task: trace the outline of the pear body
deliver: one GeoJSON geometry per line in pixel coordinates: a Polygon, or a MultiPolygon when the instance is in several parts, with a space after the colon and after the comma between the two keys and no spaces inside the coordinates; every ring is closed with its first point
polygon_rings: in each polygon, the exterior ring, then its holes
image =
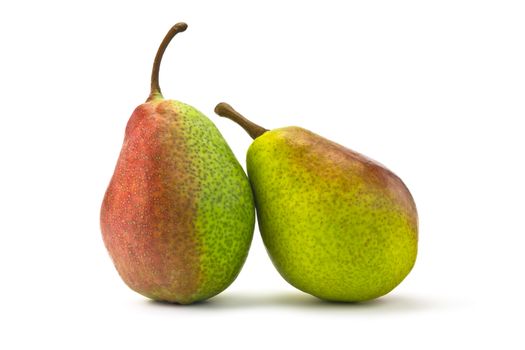
{"type": "Polygon", "coordinates": [[[248,175],[253,188],[260,230],[269,256],[282,277],[298,289],[323,299],[335,301],[362,301],[372,299],[388,293],[404,279],[413,267],[416,258],[418,237],[418,222],[416,209],[412,196],[401,180],[386,168],[363,156],[302,128],[288,127],[266,132],[255,139],[248,151],[247,158],[248,175]]]}
{"type": "Polygon", "coordinates": [[[245,260],[252,240],[255,218],[252,192],[246,175],[219,131],[208,118],[191,106],[172,100],[165,100],[158,96],[136,108],[127,125],[122,149],[112,178],[104,198],[101,210],[101,228],[105,244],[120,276],[130,288],[147,297],[157,300],[186,304],[209,298],[219,293],[231,284],[238,274],[245,260]]]}

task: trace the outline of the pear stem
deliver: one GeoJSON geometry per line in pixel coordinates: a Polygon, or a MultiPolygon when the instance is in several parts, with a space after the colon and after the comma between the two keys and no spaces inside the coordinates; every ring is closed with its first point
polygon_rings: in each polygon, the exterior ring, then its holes
{"type": "Polygon", "coordinates": [[[263,134],[268,131],[268,130],[252,122],[239,113],[228,104],[221,101],[215,108],[214,112],[220,116],[225,117],[235,122],[241,126],[253,139],[255,139],[263,134]]]}
{"type": "Polygon", "coordinates": [[[187,28],[187,24],[182,22],[181,22],[174,25],[168,32],[161,43],[156,54],[153,65],[151,77],[151,87],[150,94],[147,101],[152,99],[157,96],[161,95],[161,91],[159,83],[159,74],[160,66],[162,59],[164,53],[166,49],[170,42],[176,34],[185,31],[187,28]]]}

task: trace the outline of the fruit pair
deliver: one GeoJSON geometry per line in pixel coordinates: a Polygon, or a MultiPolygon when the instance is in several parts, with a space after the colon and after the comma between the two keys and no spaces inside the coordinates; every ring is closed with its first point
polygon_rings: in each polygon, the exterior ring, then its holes
{"type": "Polygon", "coordinates": [[[173,37],[187,28],[180,22],[170,30],[160,46],[153,65],[150,97],[134,111],[126,128],[124,144],[113,176],[103,201],[101,213],[101,227],[105,244],[121,277],[134,290],[153,299],[187,304],[212,297],[227,288],[238,274],[246,258],[253,234],[255,217],[254,200],[263,241],[276,268],[287,281],[299,289],[323,299],[342,301],[357,301],[370,299],[386,294],[404,279],[413,266],[417,251],[417,215],[415,205],[409,191],[398,177],[380,165],[365,157],[301,128],[290,127],[269,131],[249,121],[224,103],[217,105],[216,112],[237,122],[255,139],[248,151],[247,160],[248,179],[226,142],[212,122],[197,110],[180,102],[163,99],[158,82],[159,68],[163,53],[173,37]]]}

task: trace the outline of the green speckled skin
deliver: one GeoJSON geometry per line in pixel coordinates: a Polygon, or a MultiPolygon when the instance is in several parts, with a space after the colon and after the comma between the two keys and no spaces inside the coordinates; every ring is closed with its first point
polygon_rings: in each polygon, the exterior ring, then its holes
{"type": "Polygon", "coordinates": [[[237,276],[245,260],[252,240],[255,218],[255,212],[251,188],[246,175],[225,140],[212,122],[196,109],[181,102],[162,99],[160,95],[137,107],[129,121],[121,153],[102,205],[101,216],[101,227],[105,244],[121,277],[134,290],[152,299],[187,304],[212,297],[227,288],[237,276]]]}
{"type": "Polygon", "coordinates": [[[245,261],[252,240],[255,222],[255,210],[252,192],[246,174],[226,142],[216,127],[209,119],[192,107],[182,103],[178,103],[179,115],[188,122],[187,145],[188,157],[195,166],[195,170],[200,183],[196,203],[196,211],[195,233],[198,243],[202,250],[200,255],[201,283],[195,295],[196,299],[204,299],[219,293],[229,286],[237,276],[245,261]]]}
{"type": "Polygon", "coordinates": [[[337,301],[362,301],[372,299],[388,293],[404,279],[413,267],[417,253],[418,227],[416,207],[408,190],[398,177],[382,166],[363,156],[304,129],[296,127],[288,127],[267,132],[255,139],[248,151],[247,160],[248,175],[254,191],[259,225],[264,243],[276,268],[287,281],[298,289],[323,299],[337,301]]]}

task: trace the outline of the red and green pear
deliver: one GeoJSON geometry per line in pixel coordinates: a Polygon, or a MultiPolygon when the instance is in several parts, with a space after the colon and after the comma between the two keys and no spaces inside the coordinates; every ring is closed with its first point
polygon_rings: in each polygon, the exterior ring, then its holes
{"type": "Polygon", "coordinates": [[[241,125],[254,139],[247,153],[247,164],[248,176],[253,189],[260,231],[268,253],[274,265],[285,280],[300,290],[326,300],[351,302],[368,300],[379,297],[391,291],[409,274],[416,260],[418,239],[418,219],[415,203],[409,191],[400,178],[380,164],[360,154],[300,127],[289,127],[267,130],[251,122],[225,103],[220,103],[215,110],[217,114],[231,119],[241,125]]]}
{"type": "Polygon", "coordinates": [[[159,86],[159,68],[164,51],[173,37],[187,28],[185,23],[177,23],[167,34],[160,46],[153,65],[150,95],[146,102],[137,107],[128,121],[123,144],[114,172],[102,203],[100,223],[104,242],[118,272],[126,284],[136,292],[155,300],[186,304],[210,298],[224,290],[234,281],[245,261],[252,240],[255,218],[252,192],[246,175],[225,140],[212,122],[195,108],[178,101],[164,99],[159,86]]]}

